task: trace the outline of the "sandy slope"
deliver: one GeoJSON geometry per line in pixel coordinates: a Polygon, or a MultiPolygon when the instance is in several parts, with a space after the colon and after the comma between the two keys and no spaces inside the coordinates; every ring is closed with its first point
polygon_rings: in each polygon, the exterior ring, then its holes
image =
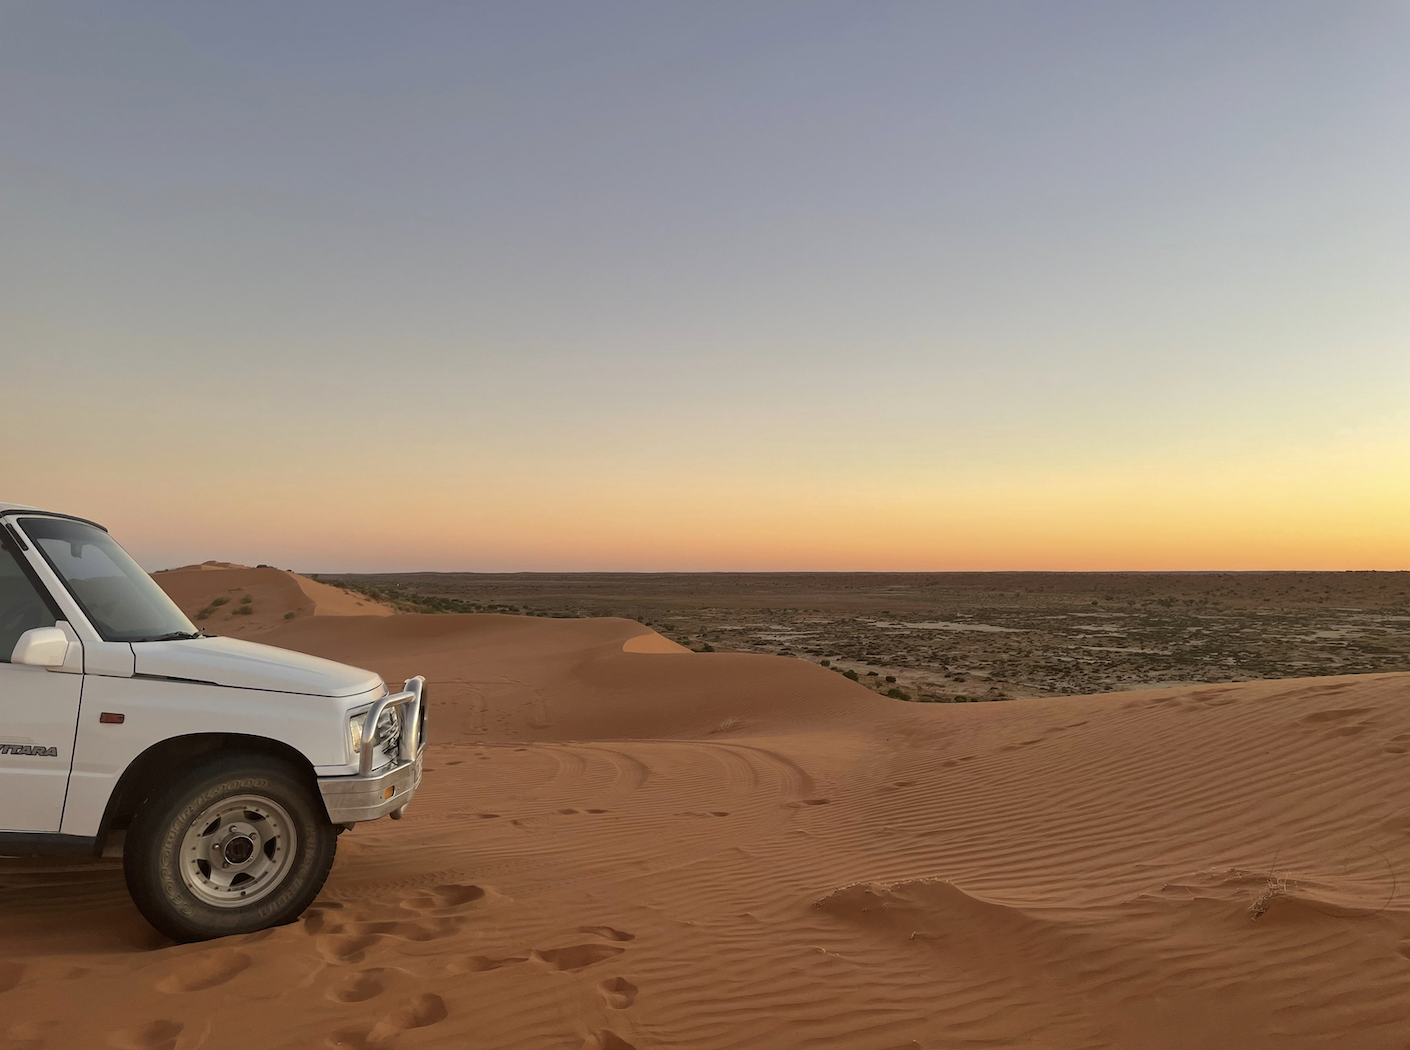
{"type": "Polygon", "coordinates": [[[261,633],[289,619],[317,616],[391,616],[393,609],[365,597],[283,570],[269,567],[255,568],[206,562],[201,565],[159,572],[153,575],[184,612],[210,633],[242,637],[261,633]],[[251,598],[249,615],[238,613],[246,596],[251,598]],[[211,603],[223,597],[226,603],[212,609],[211,603]],[[205,619],[197,619],[202,609],[211,609],[205,619]]]}
{"type": "Polygon", "coordinates": [[[269,629],[261,639],[374,667],[392,681],[422,671],[432,680],[432,745],[426,784],[405,821],[364,826],[341,838],[338,863],[321,899],[298,925],[195,947],[167,947],[133,912],[114,863],[54,868],[8,862],[0,871],[0,1047],[778,1048],[1143,1047],[1405,1048],[1410,1037],[1410,900],[1398,874],[1410,867],[1410,675],[1301,680],[1000,704],[923,706],[887,700],[811,664],[762,656],[648,651],[652,636],[632,621],[479,616],[308,617],[269,629]]]}

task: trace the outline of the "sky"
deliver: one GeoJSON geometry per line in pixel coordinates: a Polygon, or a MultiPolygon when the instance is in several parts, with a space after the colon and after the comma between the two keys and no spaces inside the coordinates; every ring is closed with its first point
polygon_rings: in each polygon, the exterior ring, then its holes
{"type": "Polygon", "coordinates": [[[0,498],[97,518],[150,569],[212,558],[317,571],[1410,569],[1410,3],[1398,2],[725,2],[74,4],[47,0],[0,7],[0,498]]]}

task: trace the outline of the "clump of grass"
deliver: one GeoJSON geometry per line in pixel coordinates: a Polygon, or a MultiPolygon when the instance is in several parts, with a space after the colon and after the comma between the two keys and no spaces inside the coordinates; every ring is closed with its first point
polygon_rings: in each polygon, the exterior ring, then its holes
{"type": "Polygon", "coordinates": [[[285,613],[283,618],[286,620],[290,620],[294,618],[296,613],[292,610],[285,613]]]}
{"type": "Polygon", "coordinates": [[[859,675],[855,670],[851,669],[843,672],[844,677],[855,682],[859,681],[859,675]]]}
{"type": "Polygon", "coordinates": [[[202,621],[208,619],[219,607],[228,603],[229,599],[223,596],[214,599],[205,607],[197,612],[194,619],[198,621],[202,621]]]}
{"type": "Polygon", "coordinates": [[[908,701],[912,699],[911,694],[897,687],[892,687],[887,692],[886,696],[900,700],[908,701]]]}
{"type": "Polygon", "coordinates": [[[253,601],[253,596],[246,594],[241,599],[240,605],[247,606],[252,605],[253,601]]]}
{"type": "Polygon", "coordinates": [[[1265,883],[1254,896],[1248,907],[1248,911],[1252,919],[1256,920],[1265,914],[1275,900],[1288,895],[1288,884],[1286,878],[1270,871],[1265,883]]]}
{"type": "Polygon", "coordinates": [[[727,732],[737,728],[743,724],[742,719],[734,716],[730,716],[722,720],[711,729],[711,733],[727,732]]]}
{"type": "Polygon", "coordinates": [[[231,615],[252,615],[253,609],[252,604],[241,604],[231,615]]]}

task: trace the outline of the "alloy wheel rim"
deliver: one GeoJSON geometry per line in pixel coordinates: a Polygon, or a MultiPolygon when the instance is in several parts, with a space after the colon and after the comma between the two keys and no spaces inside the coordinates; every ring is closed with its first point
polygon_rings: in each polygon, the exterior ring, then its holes
{"type": "Polygon", "coordinates": [[[190,823],[183,837],[179,867],[184,885],[200,901],[219,908],[240,908],[266,897],[280,886],[293,864],[297,840],[293,822],[286,810],[268,797],[246,794],[225,798],[208,807],[190,823]]]}

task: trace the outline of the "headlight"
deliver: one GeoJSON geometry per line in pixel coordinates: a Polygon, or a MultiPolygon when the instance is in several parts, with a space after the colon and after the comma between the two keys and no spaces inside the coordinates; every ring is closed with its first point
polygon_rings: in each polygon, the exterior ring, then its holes
{"type": "Polygon", "coordinates": [[[366,711],[351,717],[348,726],[348,734],[350,750],[354,754],[358,754],[361,750],[363,725],[366,718],[366,711]]]}
{"type": "MultiPolygon", "coordinates": [[[[401,728],[401,708],[391,708],[383,711],[378,721],[376,746],[385,751],[394,751],[399,743],[401,728]]],[[[361,754],[363,739],[363,730],[367,715],[365,711],[351,717],[348,724],[348,736],[350,751],[354,754],[361,754]]]]}

